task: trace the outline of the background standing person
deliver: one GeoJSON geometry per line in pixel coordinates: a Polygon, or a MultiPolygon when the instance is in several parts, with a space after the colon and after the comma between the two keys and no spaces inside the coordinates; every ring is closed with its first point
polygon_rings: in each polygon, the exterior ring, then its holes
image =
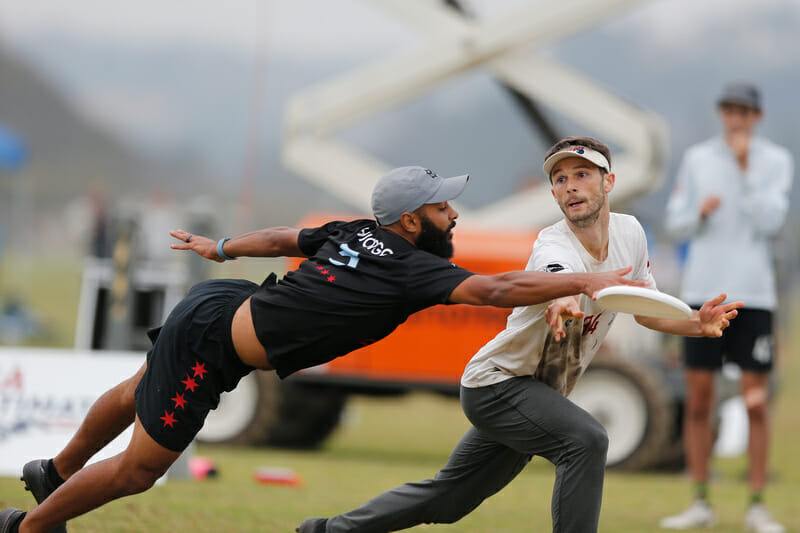
{"type": "Polygon", "coordinates": [[[687,529],[712,525],[716,520],[708,498],[709,463],[712,450],[711,410],[714,397],[714,374],[725,360],[736,364],[742,369],[741,388],[749,421],[749,466],[750,502],[744,523],[749,531],[780,532],[785,529],[770,517],[763,504],[763,492],[766,481],[769,432],[768,379],[774,363],[773,314],[777,304],[775,272],[770,242],[783,226],[788,212],[793,163],[789,150],[753,134],[763,115],[760,91],[750,83],[732,83],[725,86],[717,103],[724,133],[689,148],[682,161],[675,187],[667,205],[666,227],[674,237],[690,240],[681,297],[690,304],[703,301],[722,287],[734,298],[744,300],[747,305],[722,339],[687,338],[684,342],[686,370],[687,400],[684,421],[684,437],[689,471],[694,484],[694,503],[683,513],[663,519],[660,526],[671,529],[687,529]]]}

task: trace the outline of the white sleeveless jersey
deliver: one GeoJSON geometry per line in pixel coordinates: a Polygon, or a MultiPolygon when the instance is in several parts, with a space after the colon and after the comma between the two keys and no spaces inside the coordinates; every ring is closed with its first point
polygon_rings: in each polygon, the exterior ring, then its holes
{"type": "MultiPolygon", "coordinates": [[[[518,376],[535,376],[566,395],[589,364],[609,330],[616,313],[601,309],[590,297],[580,295],[580,307],[585,314],[582,327],[571,327],[567,339],[555,344],[544,316],[548,303],[516,308],[508,318],[506,328],[479,350],[468,363],[463,374],[461,385],[472,388],[490,385],[518,376]]],[[[597,261],[585,249],[564,220],[542,229],[536,240],[526,270],[571,273],[608,271],[633,266],[633,271],[626,277],[649,282],[649,288],[657,289],[650,269],[645,232],[637,219],[629,215],[610,213],[608,255],[606,261],[597,261]]]]}

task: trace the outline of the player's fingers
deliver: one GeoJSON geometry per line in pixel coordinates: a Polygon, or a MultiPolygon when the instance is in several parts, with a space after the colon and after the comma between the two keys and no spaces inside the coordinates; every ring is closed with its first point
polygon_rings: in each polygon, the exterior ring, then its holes
{"type": "Polygon", "coordinates": [[[630,286],[645,287],[649,285],[649,282],[638,280],[633,280],[626,278],[621,278],[620,280],[620,284],[626,285],[630,286]]]}
{"type": "Polygon", "coordinates": [[[170,230],[169,233],[172,237],[176,238],[182,241],[185,241],[187,237],[191,235],[191,234],[185,231],[180,229],[175,229],[177,230],[170,230]]]}
{"type": "Polygon", "coordinates": [[[632,266],[632,265],[627,266],[627,267],[616,270],[615,273],[621,276],[623,276],[631,272],[633,267],[632,266]]]}
{"type": "Polygon", "coordinates": [[[717,296],[709,301],[713,306],[719,305],[720,304],[727,298],[727,294],[726,293],[722,293],[717,296]]]}
{"type": "Polygon", "coordinates": [[[726,311],[729,311],[733,309],[739,309],[744,307],[745,303],[742,301],[735,301],[737,302],[732,302],[725,305],[724,307],[726,311]]]}
{"type": "Polygon", "coordinates": [[[573,303],[568,306],[562,311],[562,318],[580,318],[584,316],[584,313],[580,309],[577,304],[573,303]]]}
{"type": "Polygon", "coordinates": [[[556,335],[557,341],[564,334],[563,323],[563,319],[562,321],[561,315],[556,315],[554,318],[552,326],[551,326],[556,335]]]}

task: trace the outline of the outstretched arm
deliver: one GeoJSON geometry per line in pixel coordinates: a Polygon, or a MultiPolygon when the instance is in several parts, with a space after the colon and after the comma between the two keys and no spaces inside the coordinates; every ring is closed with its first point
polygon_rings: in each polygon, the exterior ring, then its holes
{"type": "Polygon", "coordinates": [[[722,303],[728,296],[724,293],[704,303],[700,310],[695,310],[691,318],[684,320],[672,320],[641,316],[635,316],[636,321],[640,324],[654,330],[670,334],[698,337],[702,336],[711,337],[721,337],[724,329],[728,327],[731,320],[737,316],[739,308],[744,307],[744,302],[739,301],[723,304],[722,303]]]}
{"type": "Polygon", "coordinates": [[[620,270],[598,273],[557,273],[522,271],[512,271],[491,276],[473,275],[461,282],[452,292],[449,299],[450,303],[460,303],[474,305],[489,305],[497,307],[514,307],[539,304],[553,299],[582,293],[594,298],[597,292],[606,287],[618,285],[647,286],[647,282],[633,281],[623,277],[632,270],[632,266],[620,270]]]}
{"type": "MultiPolygon", "coordinates": [[[[305,257],[298,245],[299,229],[284,227],[274,227],[251,232],[232,238],[224,243],[224,253],[230,257],[246,256],[251,257],[305,257]]],[[[170,235],[183,242],[170,245],[172,249],[181,250],[192,250],[204,258],[220,262],[225,260],[217,254],[217,241],[204,236],[196,235],[179,229],[170,231],[170,235]]]]}

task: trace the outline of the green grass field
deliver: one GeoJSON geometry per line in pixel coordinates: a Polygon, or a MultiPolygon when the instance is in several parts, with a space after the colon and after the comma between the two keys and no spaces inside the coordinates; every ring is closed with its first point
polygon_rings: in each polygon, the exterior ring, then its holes
{"type": "MultiPolygon", "coordinates": [[[[238,531],[289,532],[305,517],[343,512],[400,483],[423,479],[436,473],[467,425],[456,400],[421,393],[399,398],[354,398],[350,403],[343,425],[320,452],[297,452],[269,449],[197,447],[196,454],[210,457],[218,467],[219,477],[203,481],[172,481],[137,496],[118,501],[70,522],[70,532],[123,532],[238,531]],[[305,481],[300,487],[264,485],[253,481],[253,471],[260,466],[289,467],[305,481]]],[[[772,482],[765,497],[770,508],[791,531],[800,531],[800,457],[797,453],[800,421],[796,406],[800,404],[800,361],[792,356],[800,351],[800,328],[796,328],[798,312],[784,324],[781,349],[780,392],[774,405],[774,426],[771,461],[772,482]]],[[[690,500],[689,483],[682,474],[628,474],[608,472],[600,531],[622,533],[655,531],[660,517],[680,511],[690,500]]],[[[550,530],[550,498],[553,481],[553,467],[543,459],[537,459],[503,491],[485,502],[476,511],[455,525],[420,526],[414,530],[493,533],[550,530]]],[[[720,518],[719,532],[741,531],[747,495],[745,477],[746,459],[715,459],[711,496],[720,518]]],[[[64,300],[78,296],[74,286],[51,279],[43,284],[31,284],[30,300],[50,318],[63,317],[64,300]]],[[[17,479],[0,478],[0,508],[11,506],[30,508],[34,501],[17,479]]],[[[70,338],[75,314],[68,314],[53,326],[52,344],[60,345],[70,338]]],[[[65,264],[61,273],[70,279],[78,273],[65,264]]]]}

